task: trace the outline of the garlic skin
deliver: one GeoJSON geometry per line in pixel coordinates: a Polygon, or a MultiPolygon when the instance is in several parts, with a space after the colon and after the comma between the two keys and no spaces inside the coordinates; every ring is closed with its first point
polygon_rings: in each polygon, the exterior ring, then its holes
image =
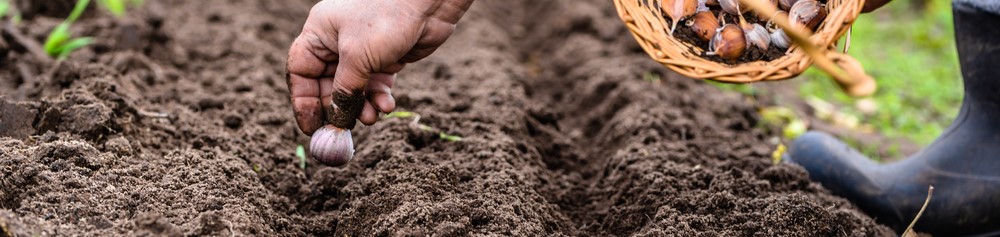
{"type": "Polygon", "coordinates": [[[741,3],[737,0],[718,0],[719,5],[720,5],[723,10],[724,11],[730,14],[737,15],[739,15],[750,10],[741,3]]]}
{"type": "Polygon", "coordinates": [[[779,5],[781,10],[787,11],[791,9],[794,4],[800,0],[779,0],[779,5]]]}
{"type": "Polygon", "coordinates": [[[710,9],[707,5],[707,0],[697,0],[697,5],[696,14],[699,12],[706,11],[710,11],[710,9]]]}
{"type": "Polygon", "coordinates": [[[720,27],[719,21],[714,14],[710,11],[700,11],[688,20],[686,24],[690,27],[702,42],[708,42],[715,36],[716,32],[720,27]]]}
{"type": "Polygon", "coordinates": [[[331,125],[327,125],[314,132],[310,142],[309,153],[312,158],[325,165],[332,166],[342,166],[349,162],[353,157],[355,151],[352,136],[350,130],[342,129],[331,125]]]}
{"type": "Polygon", "coordinates": [[[742,56],[747,46],[747,41],[743,30],[739,27],[733,24],[728,24],[716,30],[718,31],[710,44],[710,51],[726,60],[735,60],[742,56]]]}
{"type": "Polygon", "coordinates": [[[791,40],[790,39],[784,31],[785,30],[778,29],[770,33],[770,39],[772,43],[772,44],[781,49],[785,49],[789,48],[791,44],[791,40]]]}
{"type": "Polygon", "coordinates": [[[672,22],[672,26],[670,30],[671,37],[678,24],[682,20],[696,13],[697,7],[698,7],[697,0],[663,0],[661,3],[661,7],[665,14],[671,18],[672,22]]]}
{"type": "Polygon", "coordinates": [[[827,7],[814,0],[800,0],[792,6],[789,12],[789,21],[793,28],[807,29],[815,31],[819,24],[824,20],[827,15],[827,7]]]}
{"type": "Polygon", "coordinates": [[[749,24],[744,26],[743,29],[746,39],[749,44],[757,47],[764,50],[768,49],[771,42],[771,38],[769,33],[764,27],[759,24],[749,24]]]}

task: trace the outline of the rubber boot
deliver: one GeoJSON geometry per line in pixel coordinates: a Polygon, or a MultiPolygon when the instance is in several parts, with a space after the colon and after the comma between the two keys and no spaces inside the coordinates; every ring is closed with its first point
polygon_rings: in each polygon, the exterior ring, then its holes
{"type": "Polygon", "coordinates": [[[937,140],[912,157],[890,164],[877,164],[832,136],[818,132],[810,132],[795,140],[788,153],[788,161],[799,164],[808,171],[811,179],[820,183],[836,194],[847,198],[878,221],[902,233],[917,214],[926,199],[928,186],[934,185],[935,189],[932,200],[915,226],[915,230],[937,236],[987,236],[1000,235],[1000,0],[955,0],[953,4],[955,28],[965,90],[965,96],[959,115],[937,140]]]}

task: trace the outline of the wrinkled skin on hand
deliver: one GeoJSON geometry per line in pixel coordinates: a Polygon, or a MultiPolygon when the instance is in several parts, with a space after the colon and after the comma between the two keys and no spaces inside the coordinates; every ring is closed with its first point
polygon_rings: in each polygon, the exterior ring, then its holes
{"type": "Polygon", "coordinates": [[[309,135],[328,123],[341,128],[351,129],[356,119],[367,125],[375,124],[379,112],[387,113],[395,110],[395,102],[390,92],[395,80],[395,75],[409,63],[415,62],[430,55],[453,33],[456,24],[473,2],[468,0],[324,0],[313,7],[301,33],[292,44],[287,63],[287,80],[296,120],[301,131],[309,135]]]}

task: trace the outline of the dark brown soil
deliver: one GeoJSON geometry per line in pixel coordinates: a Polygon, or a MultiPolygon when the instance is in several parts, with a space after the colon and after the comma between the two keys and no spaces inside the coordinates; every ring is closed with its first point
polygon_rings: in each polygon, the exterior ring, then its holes
{"type": "MultiPolygon", "coordinates": [[[[294,154],[296,146],[309,140],[295,128],[282,75],[287,47],[298,31],[313,1],[211,1],[151,0],[125,20],[102,13],[86,16],[73,29],[80,35],[97,36],[98,43],[57,64],[36,59],[7,32],[0,39],[0,79],[0,236],[98,235],[425,236],[507,235],[528,236],[597,236],[620,235],[657,236],[881,236],[893,233],[811,181],[800,167],[771,164],[769,135],[757,128],[755,107],[743,97],[668,72],[648,59],[619,22],[610,1],[478,1],[453,38],[433,56],[401,72],[396,92],[399,108],[421,114],[421,123],[465,138],[457,143],[441,140],[438,135],[413,127],[409,119],[392,118],[356,131],[357,158],[344,168],[323,167],[310,160],[303,170],[294,154]],[[642,79],[649,74],[663,79],[655,83],[642,79]]],[[[59,20],[39,13],[16,28],[38,42],[59,20]]]]}

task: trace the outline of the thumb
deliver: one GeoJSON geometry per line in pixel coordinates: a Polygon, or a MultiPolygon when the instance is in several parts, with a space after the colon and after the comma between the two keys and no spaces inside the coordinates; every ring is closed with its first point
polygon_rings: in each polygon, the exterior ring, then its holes
{"type": "Polygon", "coordinates": [[[353,129],[359,116],[364,108],[365,98],[364,92],[370,78],[372,67],[368,65],[367,55],[346,54],[342,51],[340,55],[340,60],[337,66],[331,92],[328,98],[323,99],[327,123],[340,128],[347,129],[353,129]]]}

